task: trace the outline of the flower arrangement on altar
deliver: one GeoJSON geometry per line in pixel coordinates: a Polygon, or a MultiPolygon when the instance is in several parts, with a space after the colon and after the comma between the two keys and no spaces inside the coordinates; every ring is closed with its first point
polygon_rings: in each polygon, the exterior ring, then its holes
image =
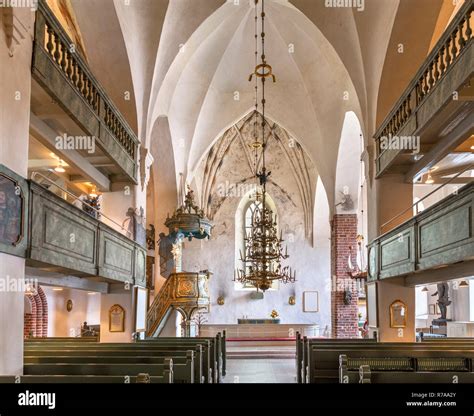
{"type": "Polygon", "coordinates": [[[279,315],[277,311],[276,310],[272,310],[271,314],[270,315],[272,319],[275,319],[279,317],[279,315]]]}

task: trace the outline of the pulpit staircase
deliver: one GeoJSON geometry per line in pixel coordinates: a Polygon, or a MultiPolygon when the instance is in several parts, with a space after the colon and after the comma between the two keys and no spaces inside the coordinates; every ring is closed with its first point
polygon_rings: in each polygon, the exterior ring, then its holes
{"type": "Polygon", "coordinates": [[[147,316],[147,324],[146,337],[158,337],[160,333],[163,329],[172,311],[176,310],[181,313],[185,327],[185,336],[190,336],[190,331],[194,314],[198,311],[203,310],[209,311],[210,300],[209,296],[208,283],[211,273],[207,271],[198,273],[184,272],[172,273],[160,290],[149,309],[147,316]]]}

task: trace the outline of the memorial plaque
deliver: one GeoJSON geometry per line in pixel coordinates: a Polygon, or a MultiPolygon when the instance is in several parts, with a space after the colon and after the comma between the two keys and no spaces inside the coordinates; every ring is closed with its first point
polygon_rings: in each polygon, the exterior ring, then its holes
{"type": "Polygon", "coordinates": [[[109,332],[125,332],[125,310],[120,305],[116,304],[110,308],[109,313],[109,332]]]}
{"type": "Polygon", "coordinates": [[[24,201],[21,188],[18,183],[4,174],[0,172],[0,242],[9,245],[15,246],[22,240],[23,236],[22,230],[23,228],[23,213],[24,201]]]}

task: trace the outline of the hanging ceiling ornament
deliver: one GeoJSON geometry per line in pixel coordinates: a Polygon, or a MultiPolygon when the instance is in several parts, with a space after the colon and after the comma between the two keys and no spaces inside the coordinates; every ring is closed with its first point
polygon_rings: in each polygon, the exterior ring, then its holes
{"type": "MultiPolygon", "coordinates": [[[[357,249],[355,255],[356,262],[353,265],[352,259],[354,255],[353,250],[353,246],[349,246],[348,265],[348,274],[354,279],[361,282],[367,280],[368,273],[367,266],[367,262],[365,261],[364,246],[364,236],[360,234],[356,238],[357,249]]],[[[364,167],[362,157],[360,163],[360,176],[361,184],[360,186],[361,190],[359,198],[361,206],[361,227],[363,233],[364,231],[364,213],[365,215],[364,206],[364,167]]],[[[363,137],[361,133],[360,137],[361,143],[361,153],[363,148],[363,137]]]]}
{"type": "Polygon", "coordinates": [[[210,238],[211,234],[212,222],[205,217],[203,210],[198,207],[194,202],[194,193],[188,185],[188,193],[186,194],[184,204],[177,208],[173,216],[166,219],[165,226],[168,227],[170,235],[181,234],[188,238],[191,241],[193,237],[199,239],[210,238]]]}
{"type": "Polygon", "coordinates": [[[249,77],[250,82],[255,75],[255,92],[256,102],[254,140],[252,147],[255,153],[255,173],[258,181],[255,199],[261,203],[256,204],[256,208],[252,214],[250,230],[244,238],[245,245],[244,252],[239,254],[243,267],[237,270],[234,281],[254,286],[257,290],[266,291],[272,287],[273,282],[292,283],[296,282],[296,273],[288,266],[282,266],[281,261],[289,258],[287,247],[283,253],[283,244],[282,233],[278,237],[276,216],[267,206],[266,201],[267,195],[266,186],[271,173],[267,170],[265,162],[265,153],[267,145],[267,140],[265,134],[265,110],[266,106],[265,93],[265,83],[267,78],[271,78],[276,83],[276,78],[270,65],[266,62],[265,49],[265,0],[261,0],[261,62],[258,63],[258,9],[259,0],[255,0],[255,40],[256,48],[255,52],[256,64],[255,70],[249,77]],[[258,114],[258,79],[262,82],[261,119],[261,127],[262,137],[260,141],[257,133],[258,114]],[[259,173],[258,169],[259,159],[263,165],[259,173]]]}

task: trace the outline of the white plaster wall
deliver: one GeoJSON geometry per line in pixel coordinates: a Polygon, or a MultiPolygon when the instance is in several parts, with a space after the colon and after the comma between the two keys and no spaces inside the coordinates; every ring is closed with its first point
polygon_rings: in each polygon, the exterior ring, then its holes
{"type": "Polygon", "coordinates": [[[85,321],[89,324],[100,324],[100,306],[97,308],[97,298],[100,302],[100,295],[90,295],[85,291],[64,288],[60,291],[56,291],[49,287],[42,286],[48,302],[48,337],[66,337],[70,336],[74,337],[79,335],[81,330],[81,326],[85,321]],[[68,313],[66,305],[69,298],[73,303],[73,309],[68,313]]]}
{"type": "Polygon", "coordinates": [[[6,291],[0,291],[0,375],[15,375],[22,374],[23,360],[23,339],[24,317],[24,296],[23,287],[25,264],[24,259],[0,253],[0,278],[5,279],[5,283],[12,282],[13,287],[9,288],[6,284],[1,284],[8,287],[6,291]],[[19,287],[19,291],[14,287],[19,287]]]}
{"type": "MultiPolygon", "coordinates": [[[[32,34],[34,15],[29,8],[14,8],[14,25],[12,29],[15,34],[15,40],[10,39],[12,49],[8,49],[2,12],[0,16],[0,152],[0,162],[23,177],[27,176],[28,152],[28,135],[30,111],[31,78],[32,34]]],[[[23,360],[24,297],[23,289],[11,291],[0,291],[0,375],[15,375],[22,374],[23,360]]],[[[24,259],[0,253],[0,279],[10,279],[23,288],[25,269],[25,263],[24,259]]]]}

